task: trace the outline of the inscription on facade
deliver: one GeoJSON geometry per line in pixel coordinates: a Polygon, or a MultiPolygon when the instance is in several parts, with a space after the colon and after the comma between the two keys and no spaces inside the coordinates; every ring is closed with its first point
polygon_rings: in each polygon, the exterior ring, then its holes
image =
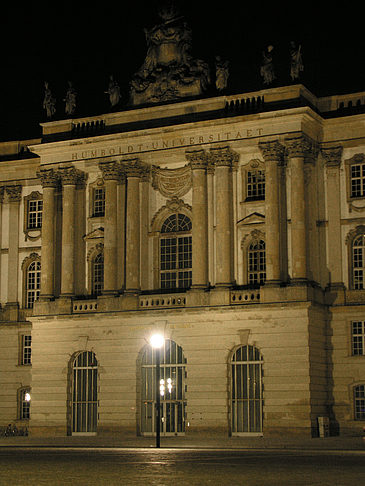
{"type": "Polygon", "coordinates": [[[162,139],[149,142],[139,142],[107,147],[76,151],[72,152],[72,160],[86,159],[122,155],[161,150],[197,145],[238,140],[257,137],[263,135],[263,128],[253,128],[249,129],[221,132],[190,136],[162,139]]]}

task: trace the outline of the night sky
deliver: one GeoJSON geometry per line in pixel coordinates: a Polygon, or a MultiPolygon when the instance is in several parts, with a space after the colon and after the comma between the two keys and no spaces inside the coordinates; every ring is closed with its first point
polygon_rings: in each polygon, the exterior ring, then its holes
{"type": "MultiPolygon", "coordinates": [[[[128,107],[129,80],[145,60],[146,48],[143,27],[151,27],[159,23],[157,0],[143,1],[135,0],[131,2],[94,2],[84,5],[80,2],[69,8],[65,3],[49,2],[46,6],[30,3],[17,7],[4,7],[2,14],[1,44],[0,141],[32,138],[40,135],[39,123],[47,120],[42,105],[45,79],[57,100],[56,120],[64,117],[64,99],[68,81],[72,81],[78,93],[78,106],[75,116],[90,116],[110,111],[108,97],[105,93],[111,73],[119,81],[123,98],[120,109],[128,107]]],[[[213,67],[215,55],[219,55],[230,62],[229,94],[259,90],[264,87],[259,72],[262,50],[268,45],[274,45],[274,59],[278,85],[290,85],[289,68],[289,42],[293,40],[302,45],[304,68],[302,81],[317,97],[365,90],[364,29],[362,20],[350,3],[346,6],[316,7],[295,1],[290,5],[280,2],[220,2],[179,1],[181,11],[193,32],[193,57],[203,59],[213,67]]],[[[208,95],[217,95],[213,88],[208,95]]]]}

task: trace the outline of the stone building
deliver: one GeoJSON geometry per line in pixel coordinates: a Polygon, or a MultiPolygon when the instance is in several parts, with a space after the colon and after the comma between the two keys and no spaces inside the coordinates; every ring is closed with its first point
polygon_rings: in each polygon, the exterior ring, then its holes
{"type": "Polygon", "coordinates": [[[153,435],[156,431],[156,390],[161,386],[161,435],[267,435],[275,433],[317,435],[323,417],[330,422],[330,433],[351,434],[362,431],[365,421],[365,93],[317,98],[300,83],[231,96],[225,92],[229,71],[220,72],[215,96],[205,93],[211,81],[208,63],[190,56],[190,30],[172,8],[161,11],[162,23],[146,32],[148,48],[145,61],[131,81],[130,106],[118,110],[119,89],[115,82],[109,90],[113,112],[86,118],[75,117],[76,96],[66,118],[56,119],[54,99],[47,84],[44,105],[50,120],[42,124],[41,139],[0,143],[0,304],[0,428],[10,423],[35,435],[117,434],[124,436],[153,435]],[[149,338],[157,333],[163,335],[163,349],[152,349],[149,338]]]}
{"type": "Polygon", "coordinates": [[[357,433],[365,424],[365,316],[364,312],[365,188],[365,92],[318,99],[301,84],[232,96],[219,96],[132,109],[89,118],[45,122],[41,139],[1,143],[1,217],[0,426],[15,422],[19,428],[26,426],[33,435],[97,434],[150,435],[155,432],[155,354],[148,341],[155,331],[164,334],[165,344],[161,356],[161,375],[164,380],[161,434],[225,435],[290,433],[317,434],[319,417],[329,417],[332,433],[357,433]]]}

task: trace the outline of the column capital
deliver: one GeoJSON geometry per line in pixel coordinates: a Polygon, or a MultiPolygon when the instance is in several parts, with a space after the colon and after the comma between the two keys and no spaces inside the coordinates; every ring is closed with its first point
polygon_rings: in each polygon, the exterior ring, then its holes
{"type": "Polygon", "coordinates": [[[304,134],[300,134],[302,135],[286,137],[284,141],[288,152],[289,157],[294,157],[313,158],[316,153],[316,149],[315,142],[311,138],[304,134]]]}
{"type": "Polygon", "coordinates": [[[37,176],[40,180],[43,188],[48,187],[56,188],[58,185],[60,180],[59,175],[54,169],[41,169],[37,171],[37,176]]]}
{"type": "Polygon", "coordinates": [[[66,167],[58,169],[59,176],[63,186],[68,185],[77,185],[82,184],[84,183],[86,178],[86,174],[80,170],[72,166],[68,167],[66,167]]]}
{"type": "Polygon", "coordinates": [[[211,163],[218,167],[226,167],[233,168],[238,164],[239,154],[231,149],[229,145],[226,146],[222,146],[211,148],[208,156],[211,163]]]}
{"type": "Polygon", "coordinates": [[[9,202],[19,202],[21,199],[22,186],[20,185],[15,185],[13,186],[6,186],[5,188],[8,198],[9,202]]]}
{"type": "Polygon", "coordinates": [[[189,150],[185,151],[185,154],[186,158],[190,164],[190,166],[192,170],[199,169],[206,169],[208,165],[208,159],[209,159],[208,155],[204,149],[199,149],[197,150],[189,150]]]}
{"type": "Polygon", "coordinates": [[[123,177],[122,169],[121,168],[120,164],[116,161],[105,161],[99,163],[99,169],[101,170],[103,177],[104,181],[107,180],[115,180],[120,181],[123,177]]]}
{"type": "Polygon", "coordinates": [[[326,167],[339,167],[341,163],[343,148],[342,146],[334,146],[332,147],[322,147],[321,149],[321,153],[323,158],[325,162],[326,167]]]}
{"type": "Polygon", "coordinates": [[[132,159],[125,159],[120,161],[121,165],[120,164],[122,171],[128,179],[130,177],[139,178],[145,178],[150,174],[151,168],[145,164],[141,162],[140,158],[134,158],[132,159]]]}
{"type": "Polygon", "coordinates": [[[280,143],[276,139],[271,141],[261,141],[258,145],[263,157],[266,162],[273,161],[279,163],[281,163],[283,159],[285,151],[285,147],[280,143]]]}
{"type": "Polygon", "coordinates": [[[5,186],[0,186],[0,204],[3,203],[5,190],[5,186]]]}

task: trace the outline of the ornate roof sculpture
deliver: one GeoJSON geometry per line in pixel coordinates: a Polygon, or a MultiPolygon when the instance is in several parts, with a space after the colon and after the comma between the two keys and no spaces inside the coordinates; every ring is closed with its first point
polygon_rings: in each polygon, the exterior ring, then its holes
{"type": "Polygon", "coordinates": [[[192,41],[191,31],[184,19],[179,13],[173,2],[169,1],[161,8],[159,13],[162,23],[149,29],[145,29],[145,33],[147,45],[147,53],[144,62],[139,70],[134,75],[130,84],[130,99],[132,104],[136,105],[174,100],[186,97],[197,96],[205,91],[210,82],[209,65],[202,60],[193,58],[190,53],[192,41]]]}

